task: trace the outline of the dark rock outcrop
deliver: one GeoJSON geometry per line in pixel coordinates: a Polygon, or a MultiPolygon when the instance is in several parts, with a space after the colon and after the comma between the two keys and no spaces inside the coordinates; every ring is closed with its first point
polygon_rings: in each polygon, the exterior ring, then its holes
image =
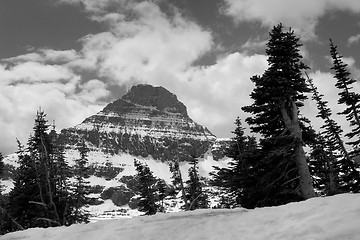
{"type": "Polygon", "coordinates": [[[122,206],[128,203],[133,196],[135,195],[131,190],[124,186],[120,186],[118,187],[111,187],[105,190],[101,193],[101,198],[104,200],[111,199],[112,202],[117,206],[122,206]]]}

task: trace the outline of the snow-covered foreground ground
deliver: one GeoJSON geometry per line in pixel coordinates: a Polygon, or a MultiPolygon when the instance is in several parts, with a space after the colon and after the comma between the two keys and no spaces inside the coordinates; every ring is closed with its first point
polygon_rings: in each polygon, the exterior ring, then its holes
{"type": "Polygon", "coordinates": [[[120,239],[129,240],[146,239],[163,240],[167,239],[176,240],[208,239],[221,240],[233,239],[252,240],[328,240],[360,240],[360,194],[344,194],[325,198],[316,198],[298,203],[292,203],[284,206],[249,210],[242,209],[224,210],[199,210],[192,212],[169,213],[152,216],[135,217],[130,219],[124,219],[100,221],[95,223],[45,229],[34,229],[13,233],[0,237],[3,240],[13,240],[17,239],[30,240],[108,240],[120,239]]]}

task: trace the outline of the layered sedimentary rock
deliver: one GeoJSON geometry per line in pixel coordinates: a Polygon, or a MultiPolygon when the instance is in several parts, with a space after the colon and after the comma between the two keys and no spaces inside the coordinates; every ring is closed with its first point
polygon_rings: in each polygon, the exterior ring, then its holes
{"type": "Polygon", "coordinates": [[[178,159],[181,161],[187,161],[193,158],[202,156],[214,142],[216,138],[209,130],[193,121],[188,115],[187,110],[185,105],[179,101],[175,95],[162,87],[156,87],[149,85],[138,85],[133,87],[123,97],[109,104],[101,111],[94,115],[89,117],[79,124],[74,127],[62,130],[60,136],[62,140],[66,143],[68,147],[74,147],[84,139],[91,148],[98,149],[102,151],[117,154],[122,152],[126,152],[132,155],[146,157],[150,155],[155,159],[164,160],[171,160],[178,159]]]}

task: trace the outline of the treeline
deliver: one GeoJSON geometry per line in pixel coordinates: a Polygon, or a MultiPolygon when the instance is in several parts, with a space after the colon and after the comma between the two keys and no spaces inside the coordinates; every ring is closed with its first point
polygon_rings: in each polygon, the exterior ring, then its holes
{"type": "MultiPolygon", "coordinates": [[[[89,214],[83,207],[89,202],[88,196],[89,186],[87,180],[87,154],[88,150],[84,142],[77,147],[79,152],[80,157],[75,160],[75,164],[70,168],[64,156],[64,152],[63,145],[58,140],[57,134],[54,129],[50,130],[46,120],[44,112],[40,110],[37,113],[33,130],[33,134],[29,138],[26,148],[18,140],[18,149],[17,153],[19,166],[15,173],[14,180],[14,186],[10,193],[5,195],[0,195],[0,235],[8,232],[35,227],[67,226],[76,223],[88,222],[89,214]]],[[[0,178],[2,175],[3,167],[2,155],[0,161],[0,178]]]]}
{"type": "Polygon", "coordinates": [[[343,131],[338,123],[333,119],[331,110],[312,80],[308,76],[306,72],[309,68],[302,61],[299,39],[292,30],[285,31],[280,23],[272,28],[266,50],[269,68],[260,76],[252,76],[251,81],[256,85],[250,96],[253,101],[253,105],[241,107],[243,111],[252,115],[244,120],[248,123],[253,133],[261,136],[259,140],[245,135],[241,120],[236,118],[233,143],[227,154],[234,159],[227,168],[217,168],[213,176],[212,184],[222,189],[224,194],[219,207],[234,207],[239,206],[250,208],[279,205],[294,201],[298,201],[318,196],[325,196],[343,193],[356,193],[360,191],[359,167],[355,161],[359,159],[360,151],[360,94],[352,90],[357,80],[350,78],[350,73],[337,50],[337,46],[330,39],[330,52],[333,64],[331,68],[337,81],[335,86],[339,91],[338,103],[345,109],[337,114],[346,116],[351,131],[344,135],[350,141],[344,142],[343,131]],[[317,117],[324,121],[320,132],[314,130],[309,120],[299,111],[307,98],[307,94],[312,94],[312,100],[316,102],[318,113],[317,117]],[[310,149],[309,154],[305,153],[304,147],[310,149]]]}

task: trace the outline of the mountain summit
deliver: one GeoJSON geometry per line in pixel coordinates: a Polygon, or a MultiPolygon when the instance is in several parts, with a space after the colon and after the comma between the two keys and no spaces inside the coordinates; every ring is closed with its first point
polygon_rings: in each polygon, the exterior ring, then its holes
{"type": "Polygon", "coordinates": [[[156,87],[149,85],[138,85],[132,87],[123,97],[109,104],[101,111],[94,115],[87,118],[80,124],[74,127],[62,130],[61,135],[62,140],[68,144],[68,147],[76,146],[84,139],[91,148],[114,154],[125,152],[135,156],[139,156],[146,157],[150,155],[155,159],[164,160],[169,160],[178,159],[182,161],[187,161],[194,157],[199,157],[203,155],[215,141],[216,137],[206,128],[193,121],[188,115],[187,110],[185,105],[177,99],[176,95],[161,87],[156,87]]]}
{"type": "Polygon", "coordinates": [[[133,86],[127,94],[122,97],[122,100],[128,101],[137,104],[144,106],[153,107],[160,111],[164,111],[172,113],[179,113],[186,118],[188,117],[186,106],[178,100],[176,95],[170,92],[162,87],[154,87],[150,85],[146,85],[140,84],[142,85],[133,86]]]}

